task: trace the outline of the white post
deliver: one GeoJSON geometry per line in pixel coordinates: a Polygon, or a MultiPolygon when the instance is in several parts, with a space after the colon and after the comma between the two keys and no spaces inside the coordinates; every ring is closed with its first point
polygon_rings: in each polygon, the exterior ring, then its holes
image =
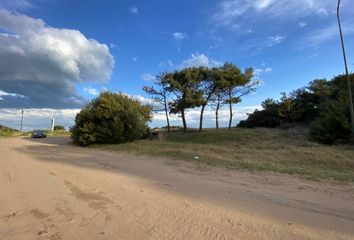
{"type": "Polygon", "coordinates": [[[51,131],[54,132],[55,119],[54,116],[51,118],[51,131]]]}

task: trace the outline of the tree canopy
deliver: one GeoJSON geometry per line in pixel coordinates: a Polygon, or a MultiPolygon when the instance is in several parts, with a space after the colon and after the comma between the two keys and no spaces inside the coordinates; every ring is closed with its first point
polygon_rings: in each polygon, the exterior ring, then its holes
{"type": "MultiPolygon", "coordinates": [[[[257,127],[276,127],[286,123],[301,124],[310,126],[310,133],[314,139],[324,143],[332,143],[336,141],[348,141],[351,135],[350,124],[349,100],[348,98],[346,81],[345,76],[340,75],[330,80],[322,79],[312,81],[306,87],[295,90],[289,94],[283,93],[281,98],[278,102],[272,99],[266,99],[262,104],[263,110],[257,110],[248,116],[246,120],[240,122],[237,126],[250,128],[257,127]]],[[[350,77],[352,85],[354,91],[354,74],[351,74],[350,77]]]]}
{"type": "Polygon", "coordinates": [[[117,94],[109,92],[105,92],[100,94],[97,98],[93,100],[88,104],[76,115],[75,124],[70,130],[72,134],[72,138],[75,143],[83,146],[96,143],[108,144],[121,143],[138,139],[147,134],[148,128],[148,122],[152,119],[151,109],[150,107],[141,105],[138,101],[134,100],[123,94],[117,94]]]}
{"type": "Polygon", "coordinates": [[[183,128],[186,132],[187,128],[186,111],[189,109],[200,108],[199,130],[201,131],[203,127],[204,112],[207,107],[214,107],[216,116],[216,125],[218,129],[218,112],[226,103],[229,107],[229,128],[231,128],[233,117],[233,106],[241,101],[242,97],[255,90],[258,83],[253,77],[253,72],[252,68],[247,68],[243,73],[236,65],[226,62],[223,66],[211,68],[205,67],[192,67],[172,72],[159,74],[155,79],[153,86],[144,86],[144,91],[148,93],[154,101],[161,104],[166,116],[167,125],[169,126],[169,114],[177,114],[181,116],[183,128]]]}

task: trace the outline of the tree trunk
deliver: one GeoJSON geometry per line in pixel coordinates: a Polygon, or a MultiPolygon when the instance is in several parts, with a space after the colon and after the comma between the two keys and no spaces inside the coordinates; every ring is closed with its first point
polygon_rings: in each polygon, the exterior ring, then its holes
{"type": "Polygon", "coordinates": [[[204,110],[208,103],[211,97],[215,91],[217,86],[214,86],[212,90],[211,90],[209,94],[205,100],[205,103],[206,104],[202,105],[200,117],[200,124],[199,129],[200,133],[202,131],[203,117],[204,110]]]}
{"type": "Polygon", "coordinates": [[[185,116],[185,110],[183,109],[182,108],[181,112],[183,127],[183,131],[186,132],[187,132],[187,126],[185,116]]]}
{"type": "Polygon", "coordinates": [[[217,107],[216,110],[216,128],[218,131],[219,127],[218,117],[219,111],[219,107],[217,107]]]}
{"type": "Polygon", "coordinates": [[[204,110],[206,105],[202,105],[200,116],[200,119],[199,132],[203,131],[202,130],[203,120],[203,116],[204,110]]]}
{"type": "Polygon", "coordinates": [[[165,96],[164,98],[165,112],[166,117],[167,125],[168,132],[170,132],[170,125],[169,118],[168,109],[167,100],[165,96]]]}
{"type": "Polygon", "coordinates": [[[216,128],[218,131],[219,127],[219,123],[218,119],[220,106],[220,101],[221,101],[220,97],[220,93],[218,91],[217,99],[217,103],[216,110],[215,115],[216,113],[216,128]]]}
{"type": "Polygon", "coordinates": [[[229,90],[229,109],[230,113],[229,124],[229,130],[231,130],[232,124],[233,113],[232,109],[231,94],[231,90],[229,90]]]}

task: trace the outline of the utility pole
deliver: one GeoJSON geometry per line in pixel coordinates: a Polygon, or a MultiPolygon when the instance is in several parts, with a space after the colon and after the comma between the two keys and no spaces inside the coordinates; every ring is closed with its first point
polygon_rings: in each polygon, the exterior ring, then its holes
{"type": "Polygon", "coordinates": [[[21,119],[20,132],[24,131],[23,130],[23,122],[24,110],[21,110],[21,119]]]}
{"type": "Polygon", "coordinates": [[[340,4],[341,0],[338,0],[337,9],[337,17],[340,35],[342,49],[344,62],[345,68],[346,80],[347,78],[348,92],[349,101],[350,113],[352,129],[352,133],[354,136],[354,113],[353,100],[351,86],[351,82],[349,76],[347,63],[346,54],[343,36],[341,25],[340,14],[340,4]]]}

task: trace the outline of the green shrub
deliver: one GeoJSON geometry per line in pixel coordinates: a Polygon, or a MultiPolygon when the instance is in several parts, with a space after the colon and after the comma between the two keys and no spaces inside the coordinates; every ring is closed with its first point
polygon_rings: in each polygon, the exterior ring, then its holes
{"type": "Polygon", "coordinates": [[[151,120],[152,114],[150,107],[141,105],[140,103],[123,94],[116,94],[108,92],[104,92],[97,98],[83,108],[80,113],[77,114],[74,127],[70,129],[73,141],[78,144],[83,146],[96,143],[103,144],[113,144],[131,141],[138,139],[146,135],[148,130],[147,122],[151,120]]]}
{"type": "Polygon", "coordinates": [[[351,133],[349,118],[347,109],[348,109],[347,105],[341,102],[337,101],[329,101],[326,105],[321,112],[320,117],[318,118],[311,124],[310,133],[313,138],[321,143],[332,144],[336,141],[346,142],[350,139],[351,133]]]}
{"type": "Polygon", "coordinates": [[[65,130],[65,127],[61,125],[55,125],[54,128],[55,132],[57,130],[65,130]]]}

